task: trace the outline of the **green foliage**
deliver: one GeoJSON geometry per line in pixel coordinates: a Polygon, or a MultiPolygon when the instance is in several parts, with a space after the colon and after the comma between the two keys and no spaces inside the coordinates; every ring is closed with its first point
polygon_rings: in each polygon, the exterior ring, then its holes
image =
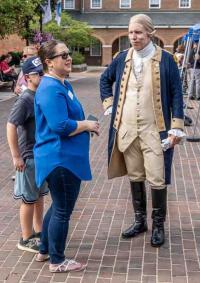
{"type": "Polygon", "coordinates": [[[63,12],[61,22],[61,26],[58,26],[55,21],[52,21],[48,23],[44,26],[44,31],[52,34],[54,38],[58,39],[66,43],[69,48],[73,50],[76,49],[87,47],[90,45],[92,30],[87,24],[88,23],[81,22],[74,20],[67,14],[63,12]]]}
{"type": "MultiPolygon", "coordinates": [[[[39,31],[40,5],[44,0],[0,0],[0,38],[13,33],[16,33],[26,39],[30,39],[33,35],[34,31],[39,31]]],[[[77,21],[72,19],[67,13],[63,12],[61,20],[61,26],[58,26],[54,19],[56,16],[52,15],[53,20],[43,26],[43,31],[52,34],[55,39],[59,39],[64,42],[73,50],[78,50],[81,48],[88,47],[90,44],[92,30],[86,23],[77,21]]],[[[52,7],[54,7],[55,1],[52,0],[52,7]]]]}
{"type": "Polygon", "coordinates": [[[72,20],[70,25],[66,28],[65,34],[66,36],[66,40],[68,44],[72,49],[76,48],[80,49],[79,48],[87,47],[90,45],[92,30],[86,23],[73,20],[72,20]]]}
{"type": "Polygon", "coordinates": [[[28,38],[30,35],[31,31],[29,25],[30,21],[34,22],[38,19],[37,15],[39,14],[39,4],[43,1],[41,0],[33,0],[35,1],[29,0],[0,0],[0,37],[4,37],[9,34],[16,33],[20,35],[24,38],[28,38]]]}
{"type": "Polygon", "coordinates": [[[22,56],[22,52],[8,52],[12,55],[12,59],[9,65],[12,65],[10,66],[15,65],[20,65],[20,60],[22,56]]]}
{"type": "Polygon", "coordinates": [[[58,26],[56,22],[52,20],[52,21],[49,22],[43,26],[43,28],[44,32],[51,33],[55,39],[58,39],[63,41],[62,28],[59,26],[58,26]]]}
{"type": "Polygon", "coordinates": [[[78,52],[74,51],[72,54],[72,64],[75,65],[79,65],[84,63],[85,61],[85,56],[78,52]]]}

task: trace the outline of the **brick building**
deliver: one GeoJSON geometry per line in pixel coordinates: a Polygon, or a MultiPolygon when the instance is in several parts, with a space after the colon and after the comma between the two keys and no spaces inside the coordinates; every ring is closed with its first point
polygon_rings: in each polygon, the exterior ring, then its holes
{"type": "MultiPolygon", "coordinates": [[[[200,22],[200,0],[63,0],[63,12],[66,12],[72,15],[72,17],[78,20],[87,22],[93,29],[93,36],[97,39],[91,44],[90,48],[85,49],[86,58],[89,65],[106,65],[110,63],[114,54],[118,51],[129,47],[128,34],[128,24],[130,17],[138,13],[144,13],[148,15],[152,18],[157,30],[155,40],[157,44],[171,51],[173,51],[184,34],[187,32],[189,27],[199,22],[200,22]]],[[[9,40],[0,41],[0,54],[7,51],[16,50],[22,50],[22,48],[25,43],[14,37],[12,41],[9,40]]]]}
{"type": "Polygon", "coordinates": [[[72,15],[75,19],[87,22],[94,30],[93,36],[98,40],[91,44],[90,48],[85,50],[87,57],[87,63],[91,65],[107,65],[112,59],[112,57],[117,51],[125,49],[129,47],[128,35],[127,30],[130,17],[138,13],[145,13],[151,17],[157,30],[155,39],[156,43],[170,51],[173,51],[182,37],[187,31],[189,27],[199,22],[200,22],[200,0],[63,0],[63,9],[72,15]]]}

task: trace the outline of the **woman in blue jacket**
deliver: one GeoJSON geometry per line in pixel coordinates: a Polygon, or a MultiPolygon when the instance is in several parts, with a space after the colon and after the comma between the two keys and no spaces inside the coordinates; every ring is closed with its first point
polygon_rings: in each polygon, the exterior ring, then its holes
{"type": "Polygon", "coordinates": [[[34,150],[36,173],[36,182],[39,187],[46,180],[50,190],[52,200],[52,204],[45,216],[42,233],[40,251],[36,258],[37,261],[45,261],[50,255],[50,272],[67,272],[73,270],[81,270],[85,268],[85,265],[65,258],[64,251],[68,230],[69,220],[79,193],[81,180],[91,180],[91,173],[89,161],[89,132],[94,132],[99,135],[99,126],[98,122],[86,120],[84,114],[82,107],[70,84],[65,79],[71,70],[71,65],[72,61],[68,49],[64,43],[53,40],[42,45],[39,51],[39,55],[43,64],[46,73],[42,80],[36,93],[35,100],[36,134],[36,144],[34,150]]]}

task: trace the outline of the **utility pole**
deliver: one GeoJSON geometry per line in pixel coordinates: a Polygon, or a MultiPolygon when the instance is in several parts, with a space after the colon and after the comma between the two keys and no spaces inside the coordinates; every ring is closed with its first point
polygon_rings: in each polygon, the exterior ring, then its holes
{"type": "Polygon", "coordinates": [[[26,16],[25,24],[26,34],[26,39],[25,37],[26,41],[26,45],[28,46],[29,44],[30,30],[30,19],[32,19],[28,16],[26,16]]]}
{"type": "Polygon", "coordinates": [[[85,7],[84,8],[85,5],[84,0],[80,1],[82,2],[82,13],[84,13],[85,7]]]}

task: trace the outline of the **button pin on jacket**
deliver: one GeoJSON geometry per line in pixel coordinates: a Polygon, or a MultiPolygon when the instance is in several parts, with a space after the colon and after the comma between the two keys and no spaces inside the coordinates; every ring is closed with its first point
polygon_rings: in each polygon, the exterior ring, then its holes
{"type": "Polygon", "coordinates": [[[68,94],[68,95],[71,99],[72,101],[73,99],[73,94],[69,89],[68,94]]]}

